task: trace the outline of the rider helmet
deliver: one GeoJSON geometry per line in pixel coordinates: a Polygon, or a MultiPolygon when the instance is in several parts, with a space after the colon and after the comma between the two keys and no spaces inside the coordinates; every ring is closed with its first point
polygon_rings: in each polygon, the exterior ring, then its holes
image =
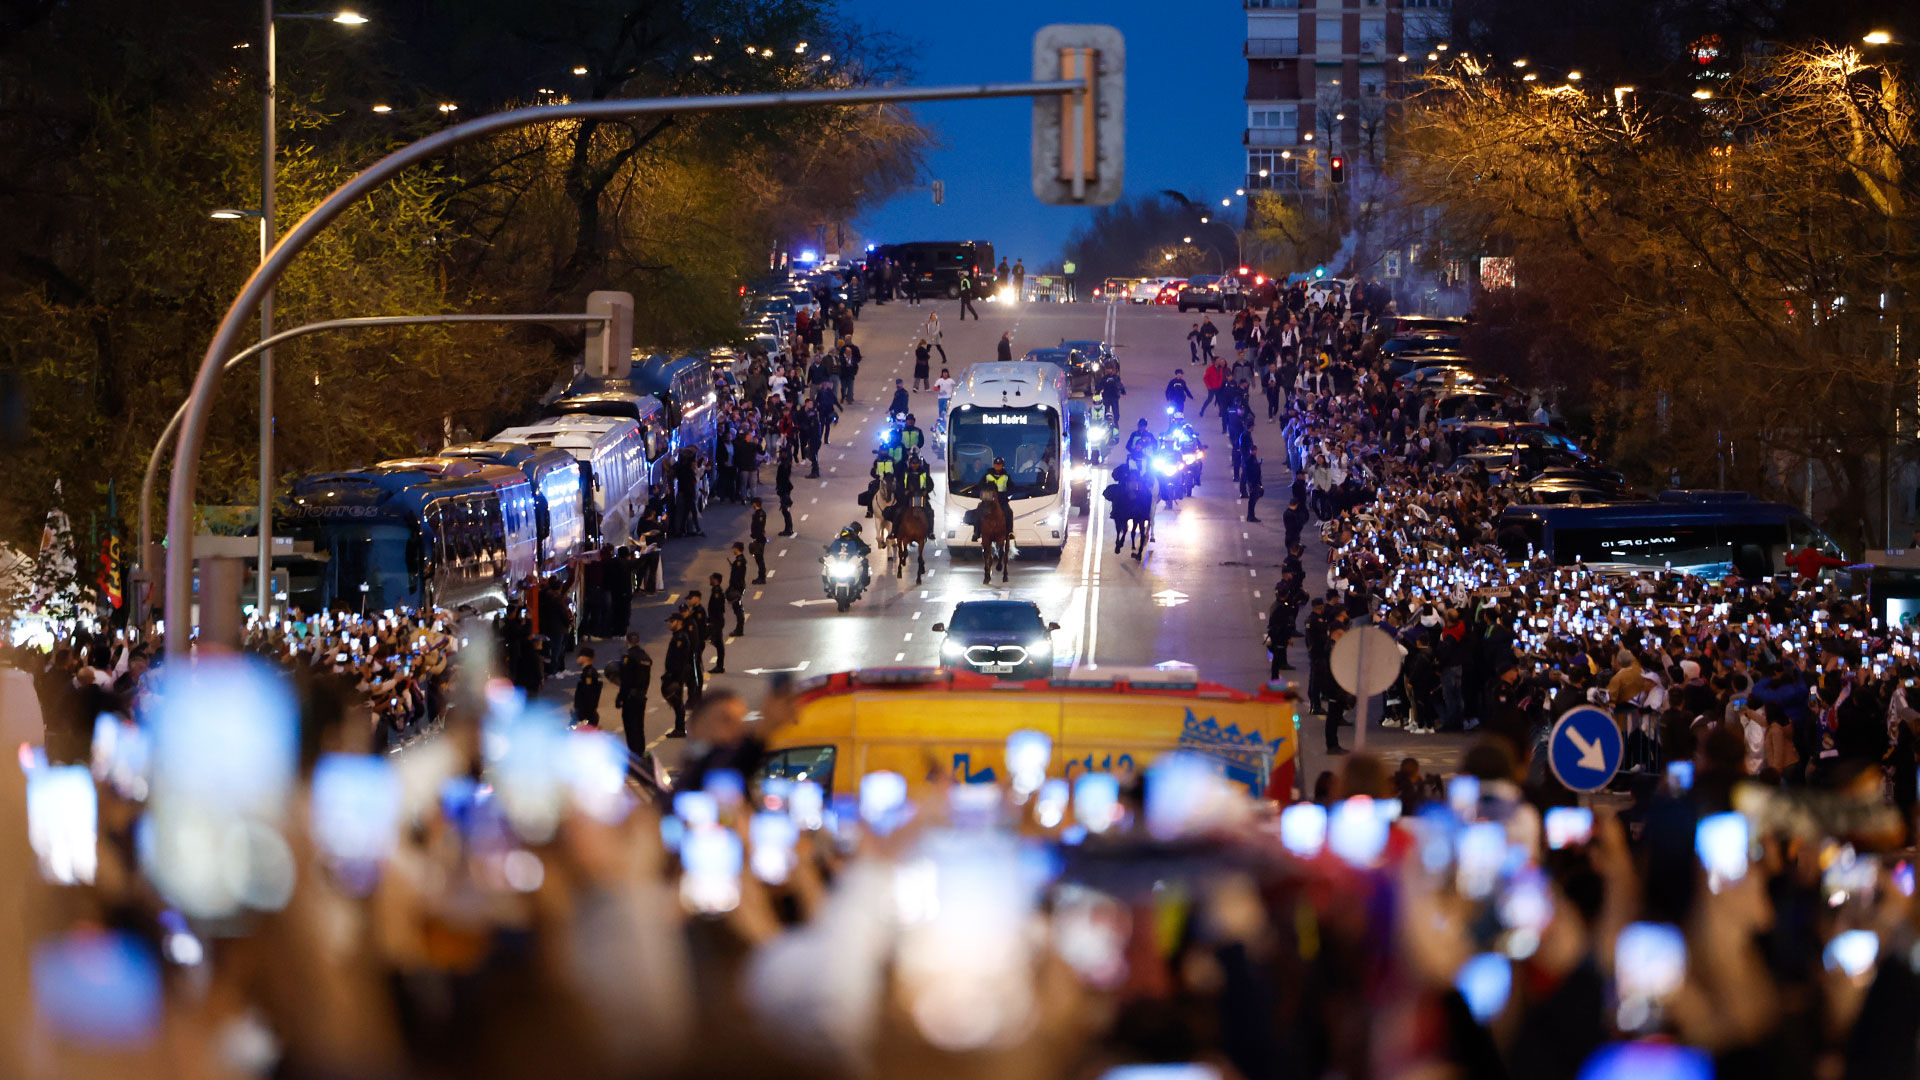
{"type": "Polygon", "coordinates": [[[905,415],[905,422],[910,425],[915,424],[915,418],[913,414],[909,413],[905,415]]]}
{"type": "Polygon", "coordinates": [[[1140,418],[1137,422],[1136,427],[1140,429],[1147,429],[1149,425],[1147,418],[1140,418]]]}
{"type": "Polygon", "coordinates": [[[858,522],[853,522],[848,525],[845,531],[850,532],[857,536],[862,534],[862,525],[858,522]]]}
{"type": "Polygon", "coordinates": [[[1005,467],[1005,461],[1003,457],[996,457],[992,464],[996,467],[1005,467]]]}

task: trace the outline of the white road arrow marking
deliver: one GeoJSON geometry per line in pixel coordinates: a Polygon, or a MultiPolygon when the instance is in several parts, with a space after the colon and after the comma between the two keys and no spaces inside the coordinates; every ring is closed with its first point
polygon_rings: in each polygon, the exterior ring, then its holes
{"type": "Polygon", "coordinates": [[[1176,660],[1168,660],[1152,665],[1157,670],[1163,671],[1186,670],[1194,670],[1195,666],[1189,663],[1176,660]]]}
{"type": "Polygon", "coordinates": [[[831,598],[819,598],[815,599],[803,599],[790,602],[791,606],[802,607],[835,603],[836,601],[831,598]]]}
{"type": "Polygon", "coordinates": [[[803,660],[797,665],[789,667],[745,669],[744,673],[750,675],[762,675],[776,673],[797,673],[806,670],[811,661],[803,660]]]}
{"type": "Polygon", "coordinates": [[[1189,598],[1188,594],[1170,588],[1151,596],[1159,606],[1172,607],[1186,602],[1189,598]]]}
{"type": "Polygon", "coordinates": [[[1576,729],[1569,725],[1566,729],[1566,736],[1580,752],[1578,764],[1581,768],[1597,771],[1605,771],[1605,755],[1598,741],[1588,743],[1576,729]]]}

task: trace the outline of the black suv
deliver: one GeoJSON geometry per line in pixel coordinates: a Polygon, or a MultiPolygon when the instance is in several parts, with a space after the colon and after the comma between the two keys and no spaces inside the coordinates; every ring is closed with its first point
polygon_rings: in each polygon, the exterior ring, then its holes
{"type": "Polygon", "coordinates": [[[943,666],[1021,680],[1051,677],[1054,659],[1051,632],[1059,629],[1058,623],[1044,622],[1036,605],[1029,601],[1003,600],[981,600],[958,603],[949,622],[932,624],[932,632],[946,634],[939,655],[943,666]]]}

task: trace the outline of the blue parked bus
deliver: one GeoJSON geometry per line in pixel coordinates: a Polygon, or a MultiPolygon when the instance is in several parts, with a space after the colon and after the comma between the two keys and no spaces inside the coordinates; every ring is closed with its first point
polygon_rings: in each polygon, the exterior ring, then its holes
{"type": "Polygon", "coordinates": [[[1808,545],[1838,558],[1842,549],[1792,505],[1760,501],[1742,492],[1702,491],[1668,491],[1651,501],[1571,505],[1516,505],[1508,507],[1498,523],[1498,539],[1506,558],[1518,560],[1544,552],[1556,565],[1590,564],[1661,567],[1707,577],[1721,577],[1736,569],[1742,578],[1757,579],[1787,572],[1785,556],[1808,545]]]}
{"type": "MultiPolygon", "coordinates": [[[[478,476],[439,478],[417,470],[377,468],[325,474],[298,479],[276,514],[278,534],[313,545],[313,554],[288,557],[290,606],[309,612],[344,609],[365,612],[397,607],[469,607],[485,615],[504,611],[513,586],[508,521],[501,504],[500,487],[478,476]]],[[[517,532],[533,533],[531,497],[523,511],[512,507],[517,532]]]]}

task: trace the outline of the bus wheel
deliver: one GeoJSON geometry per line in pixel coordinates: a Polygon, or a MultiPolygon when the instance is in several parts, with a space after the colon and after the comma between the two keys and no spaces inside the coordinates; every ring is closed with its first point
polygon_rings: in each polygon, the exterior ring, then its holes
{"type": "Polygon", "coordinates": [[[952,283],[947,286],[946,294],[948,299],[958,299],[960,295],[960,288],[958,283],[952,283]]]}

